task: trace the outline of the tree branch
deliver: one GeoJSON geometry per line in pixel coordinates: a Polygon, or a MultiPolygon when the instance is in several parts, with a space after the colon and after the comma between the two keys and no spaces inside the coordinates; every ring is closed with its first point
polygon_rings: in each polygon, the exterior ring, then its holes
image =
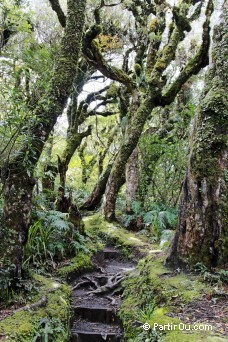
{"type": "Polygon", "coordinates": [[[104,116],[102,117],[107,117],[113,115],[119,114],[119,112],[105,111],[103,112],[94,112],[90,113],[90,116],[97,115],[104,116]]]}
{"type": "Polygon", "coordinates": [[[197,74],[200,70],[202,68],[208,65],[209,57],[208,59],[208,54],[210,43],[210,18],[213,11],[213,1],[209,0],[206,11],[206,19],[203,25],[202,45],[194,57],[191,59],[180,73],[180,74],[170,87],[166,92],[161,98],[158,104],[162,106],[169,105],[173,101],[180,90],[183,84],[193,75],[197,74]]]}
{"type": "Polygon", "coordinates": [[[125,85],[130,92],[134,93],[136,86],[134,81],[123,71],[107,63],[102,54],[100,50],[99,43],[96,39],[97,35],[101,32],[101,27],[98,25],[94,25],[86,35],[84,44],[83,48],[83,52],[88,62],[98,70],[105,76],[111,79],[119,82],[125,85]]]}
{"type": "Polygon", "coordinates": [[[61,25],[61,26],[65,28],[66,26],[66,17],[60,5],[58,0],[49,0],[50,3],[53,10],[54,11],[55,11],[58,17],[59,21],[61,25]]]}
{"type": "Polygon", "coordinates": [[[94,109],[87,113],[87,116],[98,115],[96,114],[103,115],[99,113],[98,114],[97,109],[100,108],[102,106],[107,106],[105,105],[110,104],[114,102],[114,100],[112,99],[105,99],[105,100],[97,104],[94,109]]]}
{"type": "Polygon", "coordinates": [[[94,101],[99,100],[97,99],[102,99],[98,96],[100,95],[104,92],[108,90],[110,86],[111,85],[109,85],[99,90],[88,94],[85,100],[81,101],[78,109],[80,112],[83,108],[84,110],[84,106],[87,105],[87,107],[94,101]]]}

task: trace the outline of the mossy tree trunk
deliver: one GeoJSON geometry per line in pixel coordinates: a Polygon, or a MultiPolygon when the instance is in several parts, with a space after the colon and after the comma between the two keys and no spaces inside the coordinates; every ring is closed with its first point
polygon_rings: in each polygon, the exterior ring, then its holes
{"type": "Polygon", "coordinates": [[[188,265],[192,266],[198,262],[202,263],[210,267],[225,264],[228,259],[228,240],[227,236],[228,230],[226,193],[227,191],[227,136],[228,131],[227,108],[228,101],[227,90],[228,71],[227,66],[227,58],[228,50],[226,41],[227,37],[227,11],[224,15],[223,23],[215,29],[213,51],[212,50],[213,63],[206,76],[206,81],[195,121],[192,137],[190,154],[186,176],[183,183],[179,209],[179,223],[169,257],[167,259],[167,264],[174,266],[188,265]]]}
{"type": "Polygon", "coordinates": [[[68,0],[68,11],[65,31],[62,40],[60,53],[57,59],[49,89],[37,106],[33,115],[37,119],[35,123],[28,124],[27,133],[31,132],[30,146],[25,143],[21,150],[5,164],[1,171],[4,195],[4,223],[0,231],[0,271],[4,273],[7,272],[14,278],[21,276],[24,246],[27,238],[30,221],[32,202],[32,192],[35,182],[33,176],[34,169],[43,149],[44,144],[53,128],[59,115],[62,113],[72,89],[73,84],[77,73],[78,63],[81,49],[81,45],[84,23],[86,1],[74,0],[68,0]]]}
{"type": "Polygon", "coordinates": [[[105,191],[107,182],[112,168],[113,162],[110,162],[107,166],[105,170],[100,176],[93,190],[80,209],[93,210],[99,205],[101,201],[105,191]]]}
{"type": "Polygon", "coordinates": [[[131,124],[129,124],[124,135],[123,140],[116,158],[113,165],[106,187],[104,202],[104,213],[107,220],[111,221],[115,220],[115,206],[118,193],[120,187],[124,184],[125,180],[125,167],[129,158],[136,147],[144,126],[146,120],[148,116],[151,112],[153,107],[153,100],[148,96],[139,106],[137,110],[135,106],[132,106],[132,113],[131,124]]]}
{"type": "Polygon", "coordinates": [[[136,147],[130,157],[127,163],[126,168],[126,191],[125,195],[126,203],[126,213],[132,213],[132,202],[137,200],[139,187],[139,174],[138,153],[138,148],[136,147]]]}
{"type": "MultiPolygon", "coordinates": [[[[97,114],[97,109],[102,105],[109,103],[110,99],[102,94],[108,90],[109,86],[105,86],[101,89],[97,91],[91,93],[83,100],[78,103],[78,98],[84,86],[92,76],[94,69],[90,67],[83,59],[80,64],[75,86],[75,91],[71,95],[71,102],[68,108],[67,115],[69,125],[67,133],[66,146],[61,156],[58,156],[58,167],[60,179],[60,185],[65,192],[66,176],[69,164],[77,148],[81,159],[82,169],[82,181],[86,184],[91,171],[96,161],[94,156],[88,166],[85,162],[83,153],[86,143],[81,146],[83,138],[88,137],[92,132],[92,126],[88,126],[86,130],[80,133],[80,125],[85,122],[86,118],[93,116],[97,114]],[[92,109],[90,109],[89,105],[96,100],[100,100],[103,101],[98,104],[92,109]]],[[[104,113],[98,113],[101,115],[104,113]]]]}
{"type": "Polygon", "coordinates": [[[65,191],[66,178],[66,174],[68,169],[68,166],[72,157],[77,149],[81,144],[82,141],[84,137],[86,137],[91,134],[91,128],[88,128],[85,132],[81,133],[76,132],[72,132],[70,137],[67,138],[67,144],[63,154],[61,157],[62,158],[58,157],[58,169],[60,177],[60,184],[64,190],[65,191]]]}

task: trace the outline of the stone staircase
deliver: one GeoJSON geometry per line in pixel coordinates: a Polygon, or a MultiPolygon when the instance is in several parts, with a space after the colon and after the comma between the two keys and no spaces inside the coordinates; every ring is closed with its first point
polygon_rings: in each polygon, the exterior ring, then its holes
{"type": "Polygon", "coordinates": [[[134,269],[134,265],[126,260],[112,247],[106,247],[103,251],[98,253],[93,259],[94,264],[97,266],[97,270],[80,276],[76,280],[73,285],[73,295],[74,317],[71,332],[71,341],[76,342],[102,342],[107,341],[112,342],[116,342],[120,341],[123,333],[121,323],[117,315],[117,313],[121,303],[120,291],[117,287],[121,282],[123,276],[127,274],[127,272],[134,269]],[[111,286],[116,283],[117,286],[111,286]]]}

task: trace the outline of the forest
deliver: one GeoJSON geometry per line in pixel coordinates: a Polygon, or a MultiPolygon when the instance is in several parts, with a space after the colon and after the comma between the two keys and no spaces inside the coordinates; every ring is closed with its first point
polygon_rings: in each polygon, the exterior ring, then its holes
{"type": "Polygon", "coordinates": [[[224,0],[0,0],[0,341],[35,342],[100,342],[104,341],[141,342],[169,342],[228,341],[228,212],[227,208],[228,76],[228,3],[224,0]]]}

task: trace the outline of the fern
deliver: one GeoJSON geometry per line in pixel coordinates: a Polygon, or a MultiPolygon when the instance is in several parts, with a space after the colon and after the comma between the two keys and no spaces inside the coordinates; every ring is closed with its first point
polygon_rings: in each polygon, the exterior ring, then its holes
{"type": "Polygon", "coordinates": [[[60,261],[66,257],[73,256],[79,251],[88,251],[85,246],[84,237],[77,231],[75,229],[74,225],[68,221],[68,215],[54,210],[49,211],[37,211],[38,218],[29,229],[28,240],[25,249],[25,257],[24,268],[30,264],[36,267],[40,267],[40,265],[45,265],[45,268],[51,267],[55,267],[56,262],[60,261]]]}
{"type": "Polygon", "coordinates": [[[128,227],[132,221],[137,219],[138,217],[142,217],[144,225],[150,233],[156,240],[160,239],[162,231],[166,229],[174,229],[177,224],[177,210],[174,208],[169,208],[162,204],[154,202],[152,202],[147,210],[143,209],[142,203],[139,201],[133,201],[131,207],[134,212],[130,215],[123,215],[123,223],[125,227],[128,227]]]}

